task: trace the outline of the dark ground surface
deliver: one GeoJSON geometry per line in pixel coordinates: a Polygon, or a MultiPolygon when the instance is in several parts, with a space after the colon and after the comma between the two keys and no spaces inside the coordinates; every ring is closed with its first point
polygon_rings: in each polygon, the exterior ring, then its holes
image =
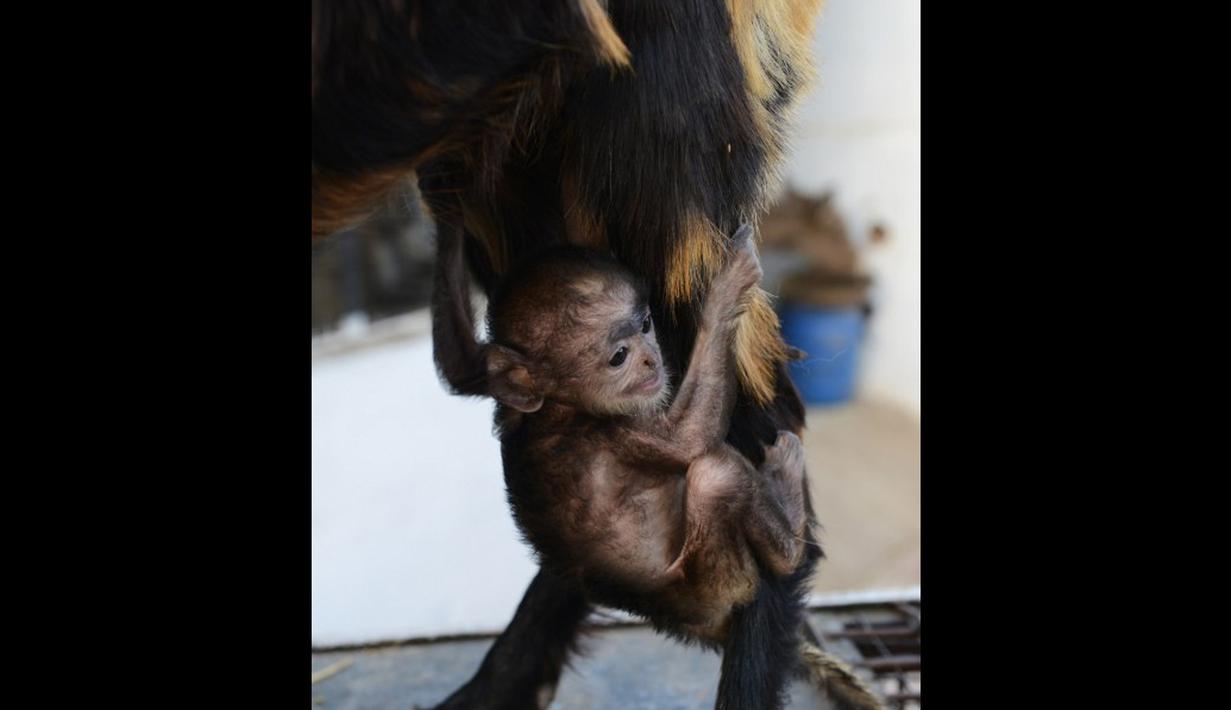
{"type": "MultiPolygon", "coordinates": [[[[716,654],[673,642],[642,626],[596,627],[588,636],[584,652],[564,674],[552,706],[553,710],[605,709],[645,709],[696,710],[713,708],[721,658],[716,654]]],[[[466,681],[477,668],[492,641],[488,638],[316,653],[311,657],[313,673],[339,662],[352,662],[345,669],[312,685],[312,708],[363,710],[404,709],[433,706],[466,681]]],[[[792,686],[790,708],[830,708],[824,699],[810,688],[798,683],[792,686]]],[[[810,616],[814,628],[823,635],[842,626],[848,616],[814,610],[810,616]]],[[[862,659],[852,644],[826,644],[828,649],[851,663],[862,659]]]]}
{"type": "MultiPolygon", "coordinates": [[[[642,627],[602,629],[590,635],[586,656],[576,659],[562,678],[552,710],[600,708],[689,710],[714,707],[721,657],[667,640],[642,627]]],[[[347,657],[355,662],[345,670],[313,686],[313,707],[353,710],[428,707],[439,702],[467,680],[479,664],[491,643],[490,639],[395,647],[368,651],[313,654],[313,672],[347,657]]],[[[828,707],[811,698],[813,702],[791,705],[799,708],[828,707]]],[[[806,687],[791,695],[810,694],[806,687]]]]}

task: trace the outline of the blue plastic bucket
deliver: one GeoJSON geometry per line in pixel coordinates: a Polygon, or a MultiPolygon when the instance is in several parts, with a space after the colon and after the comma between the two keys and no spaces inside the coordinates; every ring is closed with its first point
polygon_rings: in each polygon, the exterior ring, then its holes
{"type": "Polygon", "coordinates": [[[779,309],[784,341],[805,352],[805,359],[788,364],[791,378],[805,401],[810,404],[835,404],[849,400],[854,390],[864,331],[864,314],[860,307],[826,308],[797,303],[784,302],[779,309]]]}

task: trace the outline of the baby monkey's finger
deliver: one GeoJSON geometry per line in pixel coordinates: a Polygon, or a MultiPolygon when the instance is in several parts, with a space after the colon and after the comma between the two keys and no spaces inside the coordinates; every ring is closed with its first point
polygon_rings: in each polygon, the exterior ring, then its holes
{"type": "Polygon", "coordinates": [[[753,229],[749,223],[743,223],[732,236],[732,246],[734,250],[738,250],[748,244],[752,243],[753,229]]]}

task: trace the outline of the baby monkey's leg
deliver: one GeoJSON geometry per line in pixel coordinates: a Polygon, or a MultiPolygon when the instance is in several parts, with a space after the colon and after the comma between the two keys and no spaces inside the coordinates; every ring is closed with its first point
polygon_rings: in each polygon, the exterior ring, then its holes
{"type": "Polygon", "coordinates": [[[773,446],[766,449],[766,459],[758,471],[749,474],[755,477],[756,485],[749,511],[744,519],[744,531],[754,551],[765,565],[776,574],[783,576],[791,574],[802,561],[805,550],[804,532],[807,520],[803,481],[805,471],[803,446],[799,438],[791,432],[781,432],[773,446]]]}
{"type": "Polygon", "coordinates": [[[683,580],[686,573],[698,572],[703,576],[710,576],[732,544],[739,544],[739,537],[743,535],[739,520],[743,515],[744,503],[752,492],[754,469],[734,448],[724,445],[694,460],[687,470],[684,497],[684,543],[676,559],[669,567],[666,574],[674,581],[683,580]],[[717,552],[717,556],[706,554],[711,551],[717,552]]]}
{"type": "Polygon", "coordinates": [[[803,487],[804,459],[802,444],[797,436],[785,431],[766,452],[766,460],[757,470],[734,448],[724,445],[695,460],[688,468],[685,492],[685,528],[684,543],[678,557],[667,570],[667,580],[676,581],[683,578],[686,564],[692,570],[718,561],[706,559],[706,550],[728,550],[729,541],[721,539],[726,531],[735,530],[745,538],[759,560],[777,575],[789,575],[799,566],[805,551],[804,531],[807,521],[803,487]]]}

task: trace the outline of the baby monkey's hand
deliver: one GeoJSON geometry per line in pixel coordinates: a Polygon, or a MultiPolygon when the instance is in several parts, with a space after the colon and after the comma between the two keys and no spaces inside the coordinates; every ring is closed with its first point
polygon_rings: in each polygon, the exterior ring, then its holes
{"type": "Polygon", "coordinates": [[[704,315],[705,325],[713,327],[720,325],[733,325],[733,321],[746,307],[748,294],[761,281],[762,271],[752,236],[753,232],[751,225],[743,224],[732,237],[733,254],[711,285],[704,315]]]}
{"type": "Polygon", "coordinates": [[[734,252],[728,267],[732,272],[732,277],[736,282],[742,295],[760,283],[763,274],[753,237],[753,229],[749,224],[743,224],[732,237],[732,244],[734,252]]]}

